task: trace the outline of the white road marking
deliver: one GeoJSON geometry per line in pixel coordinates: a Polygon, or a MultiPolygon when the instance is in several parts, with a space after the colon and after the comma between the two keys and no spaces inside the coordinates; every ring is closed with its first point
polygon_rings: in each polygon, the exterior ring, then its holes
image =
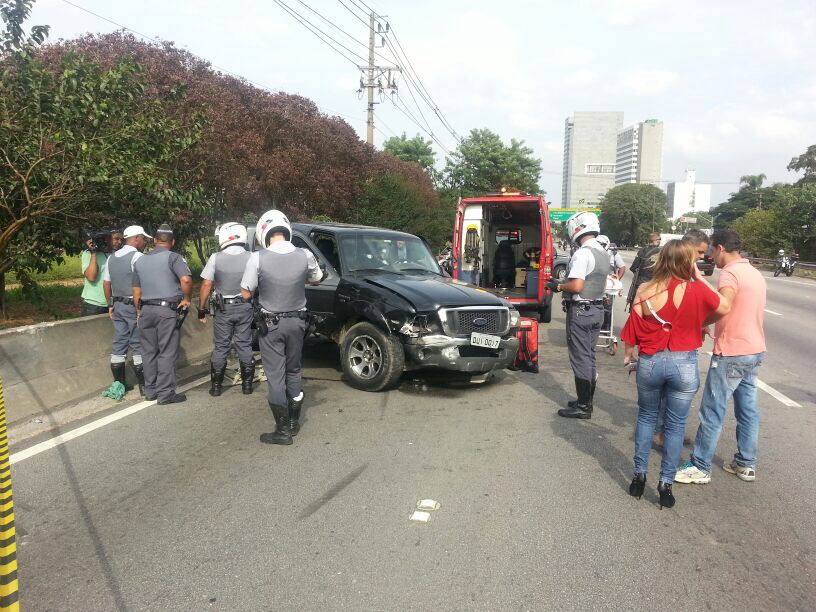
{"type": "Polygon", "coordinates": [[[779,277],[767,276],[765,278],[779,281],[783,281],[789,283],[806,286],[813,287],[813,282],[804,282],[793,280],[791,280],[787,277],[783,278],[779,277]]]}
{"type": "Polygon", "coordinates": [[[765,312],[778,316],[783,316],[782,313],[779,313],[766,308],[765,311],[765,312]]]}
{"type": "MultiPolygon", "coordinates": [[[[156,400],[140,402],[60,435],[10,455],[9,462],[14,464],[34,456],[98,429],[156,404],[156,400]]],[[[208,382],[210,377],[206,376],[181,387],[177,391],[183,392],[208,382]]]]}
{"type": "MultiPolygon", "coordinates": [[[[800,404],[789,398],[769,385],[757,378],[757,386],[764,391],[785,405],[791,407],[802,408],[800,404]]],[[[710,351],[706,351],[709,356],[714,354],[710,351]]]]}
{"type": "Polygon", "coordinates": [[[771,387],[762,381],[757,378],[757,384],[759,388],[766,392],[779,401],[785,405],[791,407],[801,408],[802,406],[798,403],[771,387]]]}

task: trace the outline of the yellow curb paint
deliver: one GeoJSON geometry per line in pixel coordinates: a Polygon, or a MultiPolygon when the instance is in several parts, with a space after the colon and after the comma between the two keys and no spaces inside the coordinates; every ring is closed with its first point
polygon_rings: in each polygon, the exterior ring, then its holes
{"type": "Polygon", "coordinates": [[[2,380],[0,380],[0,450],[0,479],[9,479],[2,488],[9,488],[6,492],[0,494],[0,512],[9,512],[7,516],[0,517],[0,540],[12,540],[10,544],[0,548],[0,557],[11,560],[7,563],[0,566],[0,576],[13,578],[5,584],[0,584],[0,612],[19,612],[19,582],[17,576],[16,543],[14,521],[11,474],[6,423],[6,416],[2,380]]]}

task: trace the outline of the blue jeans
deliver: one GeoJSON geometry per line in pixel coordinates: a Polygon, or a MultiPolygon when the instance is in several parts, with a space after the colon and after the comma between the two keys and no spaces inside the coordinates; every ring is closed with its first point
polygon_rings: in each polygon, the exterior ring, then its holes
{"type": "Polygon", "coordinates": [[[733,396],[736,422],[737,451],[733,459],[738,465],[746,467],[755,467],[760,419],[757,395],[757,373],[766,353],[729,357],[713,355],[707,377],[703,398],[699,412],[699,425],[691,458],[695,466],[702,471],[710,473],[712,460],[721,433],[728,400],[733,396]]]}
{"type": "Polygon", "coordinates": [[[685,352],[662,351],[653,355],[641,355],[638,362],[637,373],[638,404],[639,408],[635,437],[634,473],[647,473],[648,461],[662,397],[665,399],[664,443],[660,474],[660,481],[667,483],[673,482],[682,449],[685,426],[691,404],[700,384],[697,355],[697,350],[685,352]]]}

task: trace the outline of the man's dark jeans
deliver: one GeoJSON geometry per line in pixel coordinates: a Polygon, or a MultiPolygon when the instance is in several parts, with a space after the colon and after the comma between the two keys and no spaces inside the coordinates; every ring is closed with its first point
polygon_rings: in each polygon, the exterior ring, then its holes
{"type": "Polygon", "coordinates": [[[89,316],[103,314],[108,314],[108,310],[107,306],[100,306],[83,301],[82,302],[81,307],[80,316],[89,316]]]}

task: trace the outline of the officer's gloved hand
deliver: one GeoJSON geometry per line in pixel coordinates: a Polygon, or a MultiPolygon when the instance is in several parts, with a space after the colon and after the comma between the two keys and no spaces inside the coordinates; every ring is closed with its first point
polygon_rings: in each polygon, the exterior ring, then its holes
{"type": "Polygon", "coordinates": [[[545,288],[555,293],[560,292],[560,285],[558,280],[554,278],[550,278],[545,284],[545,288]]]}
{"type": "Polygon", "coordinates": [[[204,309],[198,308],[197,311],[199,321],[200,321],[205,324],[207,315],[209,315],[209,309],[205,308],[204,309]]]}

